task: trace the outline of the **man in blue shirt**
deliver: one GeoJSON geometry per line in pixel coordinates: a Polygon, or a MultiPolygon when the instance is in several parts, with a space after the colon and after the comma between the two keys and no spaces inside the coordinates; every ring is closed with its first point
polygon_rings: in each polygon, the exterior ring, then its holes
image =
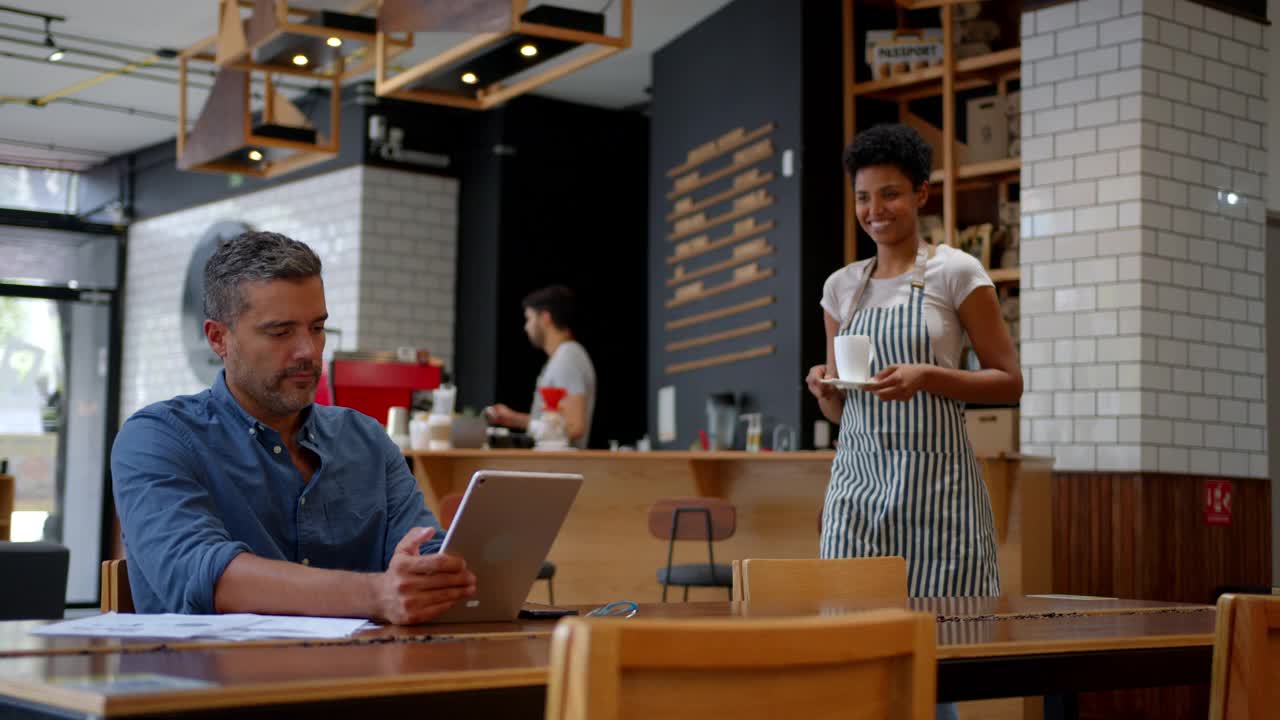
{"type": "Polygon", "coordinates": [[[115,501],[125,538],[131,592],[138,612],[224,613],[229,612],[364,617],[400,624],[428,621],[475,592],[475,579],[461,559],[439,554],[439,530],[399,450],[376,420],[349,409],[313,405],[321,364],[327,314],[319,259],[308,246],[275,233],[249,232],[221,245],[205,266],[205,335],[226,366],[209,390],[151,405],[135,413],[123,426],[113,448],[111,464],[115,501]]]}

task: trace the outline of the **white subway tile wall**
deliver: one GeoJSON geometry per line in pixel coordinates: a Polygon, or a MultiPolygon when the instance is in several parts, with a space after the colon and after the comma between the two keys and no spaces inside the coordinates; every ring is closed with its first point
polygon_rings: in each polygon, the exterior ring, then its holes
{"type": "Polygon", "coordinates": [[[1185,0],[1081,0],[1023,14],[1023,146],[1022,353],[1026,391],[1023,400],[1023,451],[1054,455],[1059,469],[1161,471],[1248,476],[1266,476],[1263,238],[1266,98],[1262,95],[1267,56],[1261,25],[1185,0]]]}
{"type": "Polygon", "coordinates": [[[357,166],[141,221],[129,228],[121,399],[121,420],[145,405],[180,394],[198,392],[205,387],[189,369],[179,336],[183,285],[194,247],[208,228],[218,221],[239,220],[254,228],[279,232],[309,244],[322,259],[330,327],[342,332],[328,341],[333,349],[393,349],[400,346],[425,347],[452,365],[457,181],[381,168],[357,166]]]}

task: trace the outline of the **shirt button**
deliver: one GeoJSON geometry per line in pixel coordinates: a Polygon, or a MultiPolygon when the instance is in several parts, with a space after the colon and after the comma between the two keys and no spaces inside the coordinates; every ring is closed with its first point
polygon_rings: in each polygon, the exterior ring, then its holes
{"type": "Polygon", "coordinates": [[[277,445],[273,447],[273,451],[275,454],[279,454],[283,451],[282,450],[281,446],[277,445]]]}
{"type": "Polygon", "coordinates": [[[309,566],[310,563],[309,558],[305,558],[301,561],[303,565],[309,566]]]}
{"type": "Polygon", "coordinates": [[[314,433],[312,432],[308,432],[308,438],[312,440],[314,440],[314,433]]]}
{"type": "Polygon", "coordinates": [[[252,436],[256,435],[257,430],[255,429],[257,428],[250,428],[248,432],[250,433],[248,434],[252,436]]]}
{"type": "Polygon", "coordinates": [[[305,505],[306,501],[305,497],[301,497],[299,501],[300,505],[305,505]]]}

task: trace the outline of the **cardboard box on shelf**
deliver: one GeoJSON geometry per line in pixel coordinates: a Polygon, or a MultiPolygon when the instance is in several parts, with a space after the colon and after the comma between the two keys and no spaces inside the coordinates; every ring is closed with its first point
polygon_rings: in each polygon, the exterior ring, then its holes
{"type": "Polygon", "coordinates": [[[1008,119],[1006,115],[1006,98],[998,95],[968,100],[966,111],[968,160],[972,163],[1000,160],[1006,158],[1009,147],[1008,136],[1008,119]]]}
{"type": "Polygon", "coordinates": [[[1016,453],[1020,450],[1019,435],[1019,411],[1015,408],[994,408],[980,410],[970,409],[966,411],[966,423],[970,442],[976,454],[980,456],[991,456],[1003,453],[1016,453]]]}
{"type": "MultiPolygon", "coordinates": [[[[943,168],[943,154],[942,150],[943,134],[939,128],[915,114],[907,111],[902,118],[903,123],[917,131],[929,146],[936,149],[932,154],[932,170],[943,168]]],[[[956,164],[964,164],[968,162],[969,155],[967,145],[961,142],[956,142],[954,146],[956,164]]]]}

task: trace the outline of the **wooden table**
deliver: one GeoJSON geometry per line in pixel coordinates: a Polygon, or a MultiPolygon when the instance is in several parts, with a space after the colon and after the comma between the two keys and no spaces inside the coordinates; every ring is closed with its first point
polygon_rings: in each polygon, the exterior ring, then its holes
{"type": "MultiPolygon", "coordinates": [[[[256,716],[408,712],[459,710],[473,716],[541,717],[548,663],[550,620],[480,627],[480,635],[429,627],[381,629],[338,642],[310,643],[287,641],[251,645],[185,644],[180,647],[123,643],[113,649],[83,641],[81,651],[59,641],[0,661],[0,708],[37,717],[225,714],[234,707],[256,716]],[[117,693],[129,681],[149,678],[190,687],[117,693]]],[[[944,701],[1209,682],[1215,613],[1211,607],[1127,601],[1020,597],[987,599],[916,599],[906,606],[938,614],[938,698],[944,701]]],[[[865,602],[782,607],[723,602],[641,605],[639,615],[664,618],[767,617],[855,612],[876,606],[865,602]]]]}

